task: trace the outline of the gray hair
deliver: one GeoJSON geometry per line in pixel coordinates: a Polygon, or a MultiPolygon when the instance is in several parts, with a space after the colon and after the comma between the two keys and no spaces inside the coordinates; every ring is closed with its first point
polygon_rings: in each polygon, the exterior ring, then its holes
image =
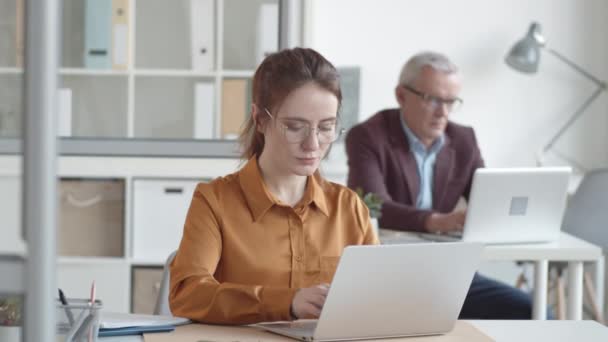
{"type": "Polygon", "coordinates": [[[452,74],[458,72],[457,66],[446,56],[438,52],[426,51],[417,54],[412,57],[406,62],[401,71],[399,78],[399,85],[403,85],[410,84],[416,80],[423,68],[427,66],[447,74],[452,74]]]}

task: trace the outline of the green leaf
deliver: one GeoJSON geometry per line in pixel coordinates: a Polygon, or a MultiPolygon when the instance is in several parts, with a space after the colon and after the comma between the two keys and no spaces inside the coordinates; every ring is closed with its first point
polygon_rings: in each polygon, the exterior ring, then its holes
{"type": "Polygon", "coordinates": [[[364,194],[362,188],[359,187],[354,190],[357,194],[363,201],[368,208],[370,213],[370,217],[377,218],[381,217],[381,212],[383,201],[379,196],[374,193],[370,192],[364,194]]]}

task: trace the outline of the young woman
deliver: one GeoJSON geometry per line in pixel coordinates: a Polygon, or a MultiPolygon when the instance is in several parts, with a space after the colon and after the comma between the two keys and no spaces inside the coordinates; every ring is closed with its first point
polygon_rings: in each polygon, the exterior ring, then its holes
{"type": "Polygon", "coordinates": [[[240,171],[197,187],[187,215],[181,245],[171,266],[169,302],[173,314],[200,322],[223,324],[248,324],[257,322],[319,317],[328,289],[343,248],[349,245],[374,244],[378,241],[372,230],[367,209],[357,195],[346,187],[325,181],[318,172],[319,165],[331,145],[341,134],[338,112],[341,96],[338,73],[331,63],[313,49],[294,48],[269,55],[257,69],[254,76],[251,115],[241,136],[243,155],[248,161],[240,171]]]}

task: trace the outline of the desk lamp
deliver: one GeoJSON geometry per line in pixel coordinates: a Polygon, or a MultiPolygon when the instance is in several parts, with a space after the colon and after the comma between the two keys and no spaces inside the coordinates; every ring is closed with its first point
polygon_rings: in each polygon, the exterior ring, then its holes
{"type": "Polygon", "coordinates": [[[505,59],[506,64],[518,71],[525,73],[532,74],[537,72],[541,56],[541,48],[553,55],[557,58],[594,83],[597,87],[594,91],[570,117],[557,133],[553,135],[546,145],[544,145],[538,157],[538,162],[542,162],[542,157],[547,151],[551,149],[556,142],[568,129],[586,110],[595,99],[605,90],[607,86],[605,82],[595,77],[580,66],[565,57],[556,51],[546,46],[544,37],[542,36],[540,24],[533,22],[530,27],[526,35],[513,46],[507,55],[505,59]]]}

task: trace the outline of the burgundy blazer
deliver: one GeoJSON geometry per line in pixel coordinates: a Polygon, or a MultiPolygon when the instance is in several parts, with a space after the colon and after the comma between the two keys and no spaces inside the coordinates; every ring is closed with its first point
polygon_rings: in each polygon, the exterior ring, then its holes
{"type": "Polygon", "coordinates": [[[381,217],[379,223],[381,227],[399,230],[425,231],[425,221],[432,212],[448,213],[453,210],[461,196],[468,199],[475,169],[483,167],[484,163],[472,128],[449,122],[445,132],[445,142],[438,154],[435,162],[433,174],[433,201],[432,210],[422,210],[415,207],[420,185],[416,161],[401,124],[399,109],[389,109],[381,111],[362,123],[351,128],[346,138],[346,148],[349,169],[348,178],[348,186],[353,189],[360,187],[366,192],[372,192],[378,195],[384,200],[381,217]]]}

